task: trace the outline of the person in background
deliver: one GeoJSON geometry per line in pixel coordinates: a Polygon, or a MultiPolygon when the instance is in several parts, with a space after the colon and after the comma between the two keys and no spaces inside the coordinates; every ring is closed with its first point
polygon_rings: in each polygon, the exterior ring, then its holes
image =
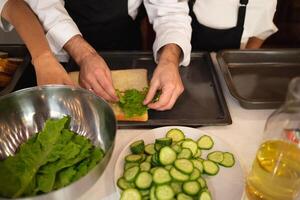
{"type": "Polygon", "coordinates": [[[273,22],[273,19],[276,9],[277,0],[218,0],[192,0],[189,2],[190,14],[192,18],[192,49],[194,50],[217,51],[223,49],[237,49],[242,48],[253,49],[260,48],[265,39],[277,31],[277,29],[273,22]]]}
{"type": "Polygon", "coordinates": [[[32,11],[28,6],[23,0],[9,0],[4,5],[3,1],[0,1],[1,15],[4,19],[2,19],[3,22],[1,23],[4,30],[10,30],[13,28],[10,26],[7,27],[7,22],[13,25],[26,45],[31,55],[32,59],[32,63],[35,69],[37,80],[38,85],[51,84],[59,84],[74,85],[71,79],[61,64],[57,60],[51,51],[44,33],[43,27],[41,25],[38,19],[32,11]]]}
{"type": "Polygon", "coordinates": [[[144,102],[150,109],[163,110],[171,109],[184,89],[179,73],[179,65],[188,65],[190,58],[191,44],[190,46],[191,30],[188,3],[175,0],[164,1],[160,0],[70,0],[25,0],[29,5],[39,18],[45,30],[48,41],[52,50],[62,62],[66,53],[71,56],[80,67],[79,82],[81,86],[94,92],[98,95],[109,101],[117,101],[116,91],[113,87],[111,75],[109,68],[104,59],[96,52],[103,50],[140,50],[141,38],[138,18],[140,5],[143,3],[147,12],[150,23],[152,23],[156,34],[156,38],[153,46],[154,58],[157,64],[150,82],[149,90],[144,102]],[[150,103],[158,90],[162,92],[158,102],[150,103]]]}

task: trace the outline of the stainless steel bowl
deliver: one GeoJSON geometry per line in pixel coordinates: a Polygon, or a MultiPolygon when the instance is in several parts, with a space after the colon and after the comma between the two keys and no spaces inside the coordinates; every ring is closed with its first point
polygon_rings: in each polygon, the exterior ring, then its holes
{"type": "Polygon", "coordinates": [[[66,187],[49,193],[33,197],[21,199],[62,200],[75,199],[85,192],[98,180],[108,163],[112,153],[116,131],[116,120],[112,110],[106,102],[92,93],[83,89],[64,86],[52,85],[50,86],[36,87],[25,89],[0,97],[0,160],[5,158],[10,155],[14,155],[20,144],[24,142],[33,135],[42,129],[46,120],[50,118],[60,118],[66,115],[71,116],[71,130],[90,139],[94,144],[104,149],[106,154],[104,158],[93,170],[76,182],[66,187]]]}

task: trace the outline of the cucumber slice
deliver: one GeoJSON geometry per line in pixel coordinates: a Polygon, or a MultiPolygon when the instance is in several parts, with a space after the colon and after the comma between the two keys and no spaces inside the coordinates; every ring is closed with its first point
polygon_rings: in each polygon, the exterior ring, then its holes
{"type": "Polygon", "coordinates": [[[140,170],[141,169],[137,166],[134,166],[130,168],[126,170],[125,169],[124,176],[125,180],[130,182],[134,181],[140,170]]]}
{"type": "Polygon", "coordinates": [[[193,171],[190,175],[190,179],[191,181],[196,180],[200,177],[201,174],[199,169],[195,168],[194,169],[193,171]]]}
{"type": "Polygon", "coordinates": [[[153,185],[150,190],[150,200],[157,200],[155,193],[155,187],[156,189],[155,185],[153,185]]]}
{"type": "Polygon", "coordinates": [[[219,170],[219,166],[214,162],[209,160],[204,160],[203,163],[203,169],[206,174],[211,175],[215,175],[217,174],[219,170]]]}
{"type": "Polygon", "coordinates": [[[131,155],[127,155],[125,158],[125,161],[128,162],[140,162],[142,159],[143,158],[142,155],[138,154],[140,155],[133,154],[129,154],[131,155]]]}
{"type": "Polygon", "coordinates": [[[153,174],[156,169],[160,167],[154,167],[150,169],[150,173],[153,174]]]}
{"type": "Polygon", "coordinates": [[[180,145],[175,144],[170,147],[177,153],[180,153],[182,149],[180,145]]]}
{"type": "Polygon", "coordinates": [[[122,192],[120,200],[142,200],[142,196],[138,190],[134,188],[131,188],[127,189],[122,192]]]}
{"type": "Polygon", "coordinates": [[[179,193],[177,196],[177,200],[193,200],[193,197],[190,196],[183,193],[179,193]]]}
{"type": "Polygon", "coordinates": [[[127,169],[132,167],[135,166],[139,166],[139,163],[125,163],[124,166],[124,170],[128,170],[127,169]]]}
{"type": "Polygon", "coordinates": [[[214,143],[211,137],[207,135],[204,135],[200,137],[197,142],[198,147],[201,149],[209,150],[210,149],[213,147],[214,143]]]}
{"type": "Polygon", "coordinates": [[[185,136],[183,132],[179,129],[178,129],[174,128],[176,129],[171,129],[167,132],[166,137],[168,138],[172,138],[173,143],[174,142],[178,142],[185,139],[185,136]]]}
{"type": "Polygon", "coordinates": [[[191,174],[192,173],[194,168],[193,164],[190,160],[184,159],[177,159],[174,163],[174,165],[176,168],[177,169],[184,173],[189,174],[191,174]]]}
{"type": "Polygon", "coordinates": [[[171,177],[169,173],[169,171],[164,168],[160,167],[158,167],[153,173],[153,179],[154,183],[159,184],[164,184],[170,182],[172,178],[171,177]]]}
{"type": "Polygon", "coordinates": [[[157,152],[161,151],[160,150],[163,146],[160,144],[156,143],[155,142],[154,147],[156,151],[157,152]]]}
{"type": "Polygon", "coordinates": [[[211,194],[207,191],[205,189],[204,192],[203,190],[199,196],[198,200],[212,200],[211,194]]]}
{"type": "Polygon", "coordinates": [[[200,150],[198,147],[196,154],[192,157],[196,158],[200,158],[202,154],[201,148],[200,150]]]}
{"type": "Polygon", "coordinates": [[[205,179],[201,177],[200,176],[197,180],[201,187],[201,189],[208,187],[207,186],[205,179]]]}
{"type": "Polygon", "coordinates": [[[169,165],[173,163],[176,159],[176,155],[177,156],[174,150],[168,146],[166,146],[162,148],[159,153],[159,160],[162,165],[169,165]]]}
{"type": "Polygon", "coordinates": [[[133,154],[140,154],[144,152],[145,146],[144,142],[143,140],[139,140],[134,142],[130,145],[130,149],[133,154]]]}
{"type": "Polygon", "coordinates": [[[146,198],[144,197],[149,197],[148,199],[150,199],[150,196],[149,198],[150,192],[150,190],[148,189],[144,189],[146,190],[139,190],[143,198],[143,200],[146,198]]]}
{"type": "Polygon", "coordinates": [[[159,144],[163,147],[166,146],[170,146],[172,143],[172,138],[168,138],[166,137],[164,138],[160,138],[155,140],[155,143],[159,144]]]}
{"type": "Polygon", "coordinates": [[[145,153],[147,153],[149,155],[153,155],[156,151],[155,152],[154,144],[149,144],[145,146],[145,151],[144,149],[145,153]]]}
{"type": "Polygon", "coordinates": [[[172,165],[166,165],[165,168],[166,170],[170,171],[170,169],[174,166],[172,165]]]}
{"type": "Polygon", "coordinates": [[[139,154],[142,156],[142,160],[141,158],[140,162],[144,162],[146,160],[147,156],[146,154],[139,154]]]}
{"type": "Polygon", "coordinates": [[[207,159],[217,163],[221,163],[223,161],[224,157],[222,152],[218,151],[213,151],[215,152],[212,152],[207,155],[207,159]]]}
{"type": "Polygon", "coordinates": [[[156,151],[156,153],[152,155],[151,165],[152,164],[154,166],[159,166],[160,165],[159,156],[159,155],[156,151]]]}
{"type": "Polygon", "coordinates": [[[125,190],[130,188],[134,188],[135,186],[135,184],[131,182],[126,181],[124,177],[120,177],[117,182],[117,186],[122,190],[125,190]]]}
{"type": "Polygon", "coordinates": [[[145,162],[147,162],[151,163],[152,159],[152,155],[148,155],[146,158],[145,162]]]}
{"type": "Polygon", "coordinates": [[[172,178],[178,181],[185,181],[189,180],[189,176],[188,175],[181,172],[174,167],[172,169],[171,167],[170,174],[172,178]]]}
{"type": "Polygon", "coordinates": [[[186,140],[182,140],[176,143],[176,144],[181,146],[181,144],[186,140]]]}
{"type": "Polygon", "coordinates": [[[174,182],[176,181],[172,181],[170,184],[175,194],[175,195],[182,192],[182,183],[180,182],[176,182],[178,181],[174,182]]]}
{"type": "Polygon", "coordinates": [[[144,162],[140,164],[140,170],[142,171],[149,172],[151,168],[151,164],[148,162],[144,162]]]}
{"type": "Polygon", "coordinates": [[[195,156],[197,152],[198,148],[198,147],[197,143],[192,140],[185,140],[181,145],[182,148],[187,148],[191,150],[193,156],[195,156]]]}
{"type": "Polygon", "coordinates": [[[203,165],[201,161],[197,159],[193,159],[191,160],[195,168],[197,168],[200,172],[202,175],[203,171],[203,165]]]}
{"type": "Polygon", "coordinates": [[[146,172],[142,172],[138,174],[135,181],[135,186],[136,184],[137,188],[142,189],[146,189],[150,188],[150,187],[152,183],[152,175],[150,173],[146,172]]]}
{"type": "Polygon", "coordinates": [[[166,185],[160,185],[156,187],[155,192],[157,199],[162,200],[168,200],[173,199],[175,195],[170,185],[164,184],[166,185]]]}
{"type": "Polygon", "coordinates": [[[235,159],[233,154],[228,152],[224,152],[223,154],[224,158],[222,162],[220,163],[219,164],[225,167],[230,167],[234,166],[235,162],[235,159]]]}
{"type": "Polygon", "coordinates": [[[188,159],[192,158],[192,154],[191,150],[186,148],[182,148],[181,152],[178,154],[177,158],[179,159],[184,158],[188,159]]]}
{"type": "Polygon", "coordinates": [[[183,184],[183,190],[186,194],[191,195],[192,195],[192,196],[197,194],[200,191],[201,187],[200,189],[200,184],[196,181],[188,181],[184,183],[183,184]]]}

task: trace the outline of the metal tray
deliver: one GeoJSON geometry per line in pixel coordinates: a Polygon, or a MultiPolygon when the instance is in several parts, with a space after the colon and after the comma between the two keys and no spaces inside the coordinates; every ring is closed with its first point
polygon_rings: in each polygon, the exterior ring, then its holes
{"type": "Polygon", "coordinates": [[[19,57],[24,59],[23,63],[19,66],[14,74],[12,79],[10,83],[5,87],[4,88],[0,88],[0,96],[2,96],[11,92],[15,90],[16,86],[18,83],[25,70],[30,63],[30,57],[26,48],[24,45],[0,45],[0,51],[3,51],[8,53],[9,55],[9,57],[19,57]]]}
{"type": "MultiPolygon", "coordinates": [[[[209,54],[207,53],[192,53],[192,56],[190,66],[180,68],[180,72],[185,88],[184,92],[177,101],[172,110],[162,112],[151,110],[149,112],[149,120],[146,122],[119,122],[118,124],[119,128],[149,128],[161,126],[176,125],[181,125],[195,127],[207,125],[226,125],[232,123],[231,119],[219,82],[217,75],[209,54]]],[[[148,70],[148,80],[151,80],[152,75],[156,65],[153,59],[152,53],[148,52],[102,52],[101,55],[112,69],[144,68],[148,70]]],[[[70,62],[68,66],[74,66],[74,63],[70,62]]]]}
{"type": "Polygon", "coordinates": [[[274,49],[270,50],[262,49],[260,50],[226,50],[218,52],[217,58],[227,85],[231,94],[238,100],[242,107],[249,109],[271,109],[279,107],[285,99],[287,91],[288,84],[291,79],[300,75],[300,49],[274,49]]]}

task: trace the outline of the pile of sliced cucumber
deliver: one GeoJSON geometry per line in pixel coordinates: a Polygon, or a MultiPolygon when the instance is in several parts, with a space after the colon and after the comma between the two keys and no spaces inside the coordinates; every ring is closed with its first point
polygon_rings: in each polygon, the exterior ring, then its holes
{"type": "Polygon", "coordinates": [[[156,139],[154,144],[149,144],[145,145],[143,140],[136,141],[130,145],[131,154],[125,157],[124,171],[123,176],[118,179],[117,184],[122,191],[121,200],[139,200],[143,199],[158,200],[167,200],[171,199],[184,200],[211,200],[212,198],[206,183],[205,175],[213,176],[218,173],[220,165],[226,167],[232,167],[235,162],[233,154],[228,152],[214,151],[209,153],[206,159],[201,158],[202,151],[212,149],[214,142],[210,136],[206,135],[201,136],[197,141],[185,137],[184,133],[178,129],[171,129],[166,133],[166,137],[162,138],[156,139]]]}

